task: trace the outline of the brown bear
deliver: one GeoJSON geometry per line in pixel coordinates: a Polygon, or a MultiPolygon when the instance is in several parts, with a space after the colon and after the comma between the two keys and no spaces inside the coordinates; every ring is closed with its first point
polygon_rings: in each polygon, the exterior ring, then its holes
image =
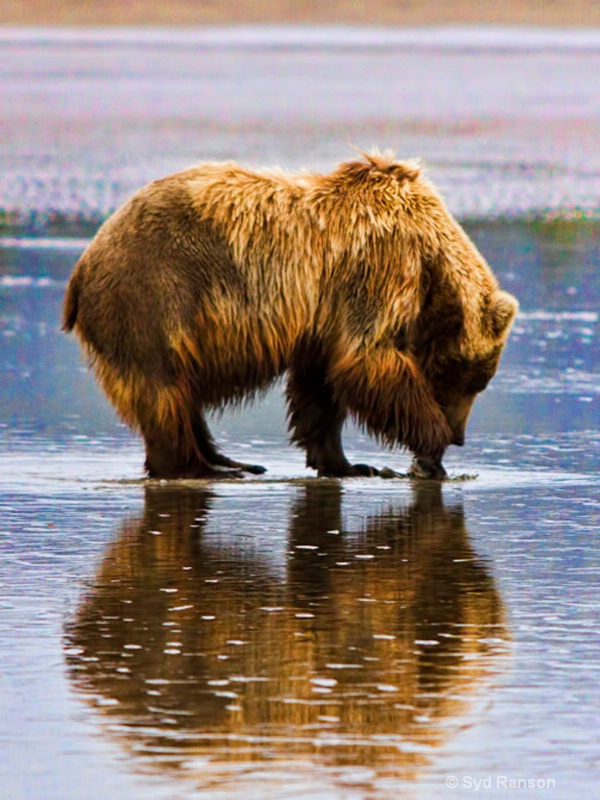
{"type": "Polygon", "coordinates": [[[347,462],[340,435],[348,414],[386,445],[407,447],[415,454],[414,475],[443,477],[442,457],[449,444],[463,444],[466,422],[474,399],[494,374],[518,305],[513,296],[501,291],[490,268],[415,162],[396,162],[392,153],[375,151],[341,165],[328,175],[247,169],[235,163],[205,163],[154,182],[139,191],[103,224],[75,267],[66,292],[63,327],[77,332],[101,385],[123,419],[144,435],[148,475],[163,478],[211,477],[262,472],[264,468],[232,461],[218,450],[207,426],[204,412],[251,398],[286,372],[291,440],[306,450],[307,464],[324,477],[378,473],[372,468],[347,462]]]}

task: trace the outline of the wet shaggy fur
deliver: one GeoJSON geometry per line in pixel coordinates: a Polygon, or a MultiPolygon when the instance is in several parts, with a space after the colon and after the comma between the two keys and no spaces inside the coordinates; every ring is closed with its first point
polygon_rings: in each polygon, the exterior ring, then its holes
{"type": "Polygon", "coordinates": [[[248,399],[286,372],[291,440],[306,450],[308,465],[329,476],[363,472],[346,461],[341,442],[341,429],[348,413],[386,445],[407,447],[425,462],[439,463],[450,442],[461,443],[472,401],[494,374],[517,306],[515,299],[499,290],[494,274],[416,164],[375,152],[341,165],[330,174],[289,174],[276,170],[251,171],[233,163],[206,163],[154,182],[137,193],[103,225],[79,261],[68,285],[64,308],[64,330],[76,329],[101,385],[123,419],[145,437],[148,474],[159,477],[203,477],[231,469],[261,470],[228,459],[214,446],[203,412],[248,399]]]}

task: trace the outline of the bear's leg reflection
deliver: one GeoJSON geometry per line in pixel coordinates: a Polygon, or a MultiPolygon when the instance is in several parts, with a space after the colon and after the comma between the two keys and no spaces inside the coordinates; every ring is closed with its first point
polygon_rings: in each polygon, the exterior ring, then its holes
{"type": "Polygon", "coordinates": [[[472,721],[472,700],[488,687],[507,639],[501,598],[485,562],[479,559],[470,541],[461,502],[445,505],[442,484],[419,482],[392,496],[356,501],[338,482],[310,481],[300,487],[290,486],[283,504],[281,494],[214,494],[203,487],[147,485],[143,516],[124,520],[65,634],[65,653],[74,690],[92,704],[108,725],[103,729],[136,756],[131,760],[177,778],[180,766],[201,765],[193,774],[202,788],[239,786],[245,768],[267,779],[285,758],[296,781],[307,762],[327,771],[333,781],[344,780],[357,764],[373,770],[378,778],[418,779],[429,766],[431,752],[472,721]],[[262,548],[259,541],[268,534],[277,534],[262,548]]]}

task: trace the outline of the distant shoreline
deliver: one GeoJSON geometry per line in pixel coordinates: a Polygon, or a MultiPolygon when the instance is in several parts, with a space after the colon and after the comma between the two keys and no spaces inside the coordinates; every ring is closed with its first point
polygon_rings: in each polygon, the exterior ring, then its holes
{"type": "Polygon", "coordinates": [[[119,3],[102,0],[85,4],[77,0],[29,0],[25,3],[14,0],[0,0],[0,25],[55,26],[190,26],[244,24],[371,25],[386,25],[404,27],[448,25],[505,25],[555,27],[600,27],[600,3],[591,3],[587,0],[571,0],[559,3],[548,0],[506,0],[500,3],[492,3],[487,0],[423,0],[399,3],[393,0],[280,0],[277,4],[264,0],[207,0],[201,3],[188,0],[131,0],[119,3]]]}
{"type": "Polygon", "coordinates": [[[565,50],[600,51],[600,28],[594,29],[480,25],[409,27],[338,25],[317,26],[299,25],[217,25],[194,27],[164,26],[0,26],[0,44],[64,45],[180,47],[209,48],[249,48],[318,49],[355,48],[359,50],[384,48],[452,50],[514,51],[565,50]]]}

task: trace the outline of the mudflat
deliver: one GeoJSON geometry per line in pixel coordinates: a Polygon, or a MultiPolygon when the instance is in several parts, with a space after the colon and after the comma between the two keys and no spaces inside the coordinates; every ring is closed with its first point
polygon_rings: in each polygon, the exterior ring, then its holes
{"type": "Polygon", "coordinates": [[[548,26],[552,27],[575,26],[600,26],[600,4],[591,0],[572,0],[560,3],[541,0],[507,0],[501,3],[490,3],[485,0],[423,0],[413,2],[333,0],[318,3],[311,0],[283,0],[273,3],[262,0],[210,0],[201,3],[184,0],[170,0],[166,2],[146,2],[135,0],[125,3],[106,2],[82,3],[77,0],[32,0],[26,3],[12,0],[0,0],[0,18],[3,24],[15,25],[218,25],[231,23],[242,24],[335,24],[417,26],[460,24],[486,24],[548,26]]]}

